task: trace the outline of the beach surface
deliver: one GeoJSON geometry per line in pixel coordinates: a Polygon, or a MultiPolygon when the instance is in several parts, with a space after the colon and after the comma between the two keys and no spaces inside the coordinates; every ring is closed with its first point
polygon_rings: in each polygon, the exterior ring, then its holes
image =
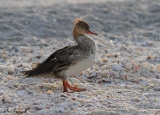
{"type": "Polygon", "coordinates": [[[7,115],[19,114],[28,115],[160,115],[160,0],[93,0],[82,0],[78,1],[70,0],[65,1],[61,0],[58,1],[54,0],[0,0],[0,115],[7,115]],[[98,36],[92,36],[97,45],[97,55],[94,66],[79,74],[68,78],[69,81],[72,85],[87,89],[85,92],[63,93],[62,83],[60,80],[49,78],[27,78],[20,72],[22,71],[30,69],[37,63],[44,61],[48,56],[58,49],[68,45],[72,45],[76,44],[72,36],[72,30],[74,22],[76,18],[82,18],[88,22],[92,31],[98,33],[98,36]]]}

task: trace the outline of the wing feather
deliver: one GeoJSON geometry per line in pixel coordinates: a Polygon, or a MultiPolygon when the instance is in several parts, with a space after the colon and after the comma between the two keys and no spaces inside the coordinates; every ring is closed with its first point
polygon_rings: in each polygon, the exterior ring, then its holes
{"type": "Polygon", "coordinates": [[[66,68],[71,64],[75,62],[74,59],[75,61],[75,57],[73,56],[76,56],[72,54],[74,54],[78,51],[75,50],[77,49],[76,46],[67,46],[63,48],[56,51],[52,54],[44,61],[43,62],[38,64],[35,68],[31,68],[33,69],[27,71],[23,71],[24,74],[28,76],[27,77],[35,76],[38,75],[46,73],[53,72],[60,71],[66,68]]]}

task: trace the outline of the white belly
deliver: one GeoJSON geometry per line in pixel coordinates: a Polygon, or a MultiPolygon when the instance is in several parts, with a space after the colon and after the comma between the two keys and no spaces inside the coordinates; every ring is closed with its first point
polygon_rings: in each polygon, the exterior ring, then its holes
{"type": "Polygon", "coordinates": [[[66,76],[68,77],[73,76],[91,67],[92,65],[93,67],[95,56],[92,56],[87,59],[77,62],[77,64],[73,66],[70,67],[66,72],[66,76]]]}

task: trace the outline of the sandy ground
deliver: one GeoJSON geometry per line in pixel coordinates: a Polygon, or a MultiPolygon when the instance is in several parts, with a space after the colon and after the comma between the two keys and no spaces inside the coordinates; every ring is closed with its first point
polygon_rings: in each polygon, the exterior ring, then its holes
{"type": "Polygon", "coordinates": [[[91,2],[93,0],[82,0],[78,2],[73,0],[64,1],[46,0],[6,0],[8,1],[0,0],[0,73],[0,115],[7,115],[19,114],[28,115],[96,115],[149,115],[160,114],[160,86],[160,5],[160,0],[104,0],[91,2]],[[25,78],[21,73],[21,71],[32,68],[32,64],[36,62],[40,62],[47,58],[54,51],[67,45],[75,44],[71,32],[75,18],[78,17],[84,19],[90,24],[91,30],[97,32],[99,36],[92,36],[97,44],[97,56],[96,63],[93,67],[82,73],[73,77],[69,78],[70,83],[79,87],[83,87],[88,90],[84,92],[66,93],[62,93],[62,84],[60,80],[37,78],[25,78]]]}

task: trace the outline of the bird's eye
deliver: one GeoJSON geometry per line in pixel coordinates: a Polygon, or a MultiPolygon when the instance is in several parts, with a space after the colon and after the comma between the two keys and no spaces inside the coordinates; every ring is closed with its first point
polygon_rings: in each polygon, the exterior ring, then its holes
{"type": "Polygon", "coordinates": [[[82,29],[85,29],[85,27],[82,27],[82,29]]]}

